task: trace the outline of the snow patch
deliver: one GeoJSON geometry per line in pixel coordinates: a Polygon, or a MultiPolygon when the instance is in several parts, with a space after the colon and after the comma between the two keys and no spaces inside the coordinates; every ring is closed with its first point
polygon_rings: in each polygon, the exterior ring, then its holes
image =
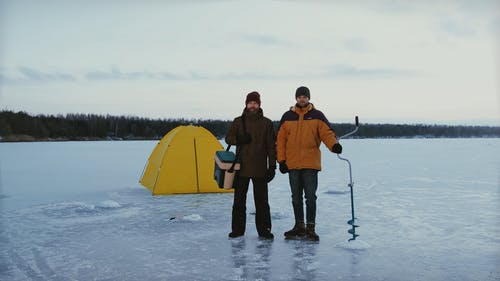
{"type": "Polygon", "coordinates": [[[197,221],[201,221],[204,219],[198,214],[192,214],[190,215],[184,216],[182,219],[182,220],[187,221],[193,221],[193,222],[197,221]]]}
{"type": "Polygon", "coordinates": [[[97,205],[97,207],[105,209],[111,209],[120,208],[121,206],[121,204],[115,201],[111,200],[105,200],[107,201],[103,201],[97,205]]]}
{"type": "Polygon", "coordinates": [[[104,214],[109,211],[117,209],[122,207],[121,203],[111,200],[106,200],[97,204],[93,204],[79,201],[67,202],[56,203],[45,205],[38,206],[40,207],[42,213],[49,217],[58,218],[58,219],[67,218],[84,217],[100,215],[104,214]]]}
{"type": "Polygon", "coordinates": [[[60,203],[50,204],[46,206],[40,206],[47,214],[54,215],[65,216],[70,215],[76,213],[92,213],[96,210],[95,205],[82,202],[64,202],[60,203]]]}
{"type": "Polygon", "coordinates": [[[279,211],[280,212],[271,212],[271,217],[274,221],[275,218],[276,220],[286,218],[289,216],[288,213],[283,212],[279,211]]]}

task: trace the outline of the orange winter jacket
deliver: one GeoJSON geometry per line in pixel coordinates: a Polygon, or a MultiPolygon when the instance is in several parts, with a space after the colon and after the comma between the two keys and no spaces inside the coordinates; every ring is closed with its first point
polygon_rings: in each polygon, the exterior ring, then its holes
{"type": "Polygon", "coordinates": [[[285,112],[282,117],[280,123],[277,136],[277,162],[285,160],[289,169],[310,169],[321,170],[321,153],[319,148],[322,141],[330,150],[337,141],[335,132],[322,112],[314,108],[313,104],[309,103],[309,105],[303,108],[295,106],[291,107],[289,111],[285,112]]]}

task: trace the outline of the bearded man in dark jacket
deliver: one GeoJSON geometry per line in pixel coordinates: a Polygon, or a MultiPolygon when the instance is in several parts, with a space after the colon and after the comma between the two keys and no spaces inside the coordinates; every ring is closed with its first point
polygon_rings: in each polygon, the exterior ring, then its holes
{"type": "Polygon", "coordinates": [[[237,145],[236,154],[240,162],[240,169],[237,176],[234,197],[232,213],[232,231],[229,235],[230,239],[244,235],[246,224],[246,198],[250,180],[252,180],[254,199],[256,214],[255,218],[257,231],[260,238],[267,239],[275,238],[271,232],[271,222],[270,209],[268,201],[268,183],[275,177],[276,161],[276,136],[273,125],[271,120],[265,117],[260,107],[261,103],[259,92],[252,92],[247,95],[245,102],[246,106],[243,112],[242,116],[235,118],[225,138],[226,143],[230,145],[237,145]]]}

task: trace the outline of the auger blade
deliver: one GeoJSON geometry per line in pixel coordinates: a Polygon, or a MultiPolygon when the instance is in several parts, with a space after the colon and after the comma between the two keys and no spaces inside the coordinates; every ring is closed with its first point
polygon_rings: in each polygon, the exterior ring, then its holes
{"type": "Polygon", "coordinates": [[[351,241],[356,239],[356,237],[360,236],[356,234],[353,234],[353,238],[352,238],[347,241],[351,241]]]}
{"type": "Polygon", "coordinates": [[[346,223],[352,225],[356,222],[354,221],[357,220],[357,218],[355,218],[350,220],[346,223]]]}
{"type": "Polygon", "coordinates": [[[358,236],[360,235],[355,234],[355,229],[350,229],[349,228],[348,233],[358,236]]]}

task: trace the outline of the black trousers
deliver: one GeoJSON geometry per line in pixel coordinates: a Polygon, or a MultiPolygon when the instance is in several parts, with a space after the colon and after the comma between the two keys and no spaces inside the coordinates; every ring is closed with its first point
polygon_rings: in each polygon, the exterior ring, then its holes
{"type": "Polygon", "coordinates": [[[250,179],[252,180],[254,199],[256,214],[255,219],[257,231],[259,235],[263,233],[267,230],[271,231],[271,222],[270,209],[268,201],[268,185],[266,180],[264,177],[260,178],[238,177],[234,192],[234,197],[232,213],[232,232],[244,234],[246,225],[246,200],[250,179]]]}

